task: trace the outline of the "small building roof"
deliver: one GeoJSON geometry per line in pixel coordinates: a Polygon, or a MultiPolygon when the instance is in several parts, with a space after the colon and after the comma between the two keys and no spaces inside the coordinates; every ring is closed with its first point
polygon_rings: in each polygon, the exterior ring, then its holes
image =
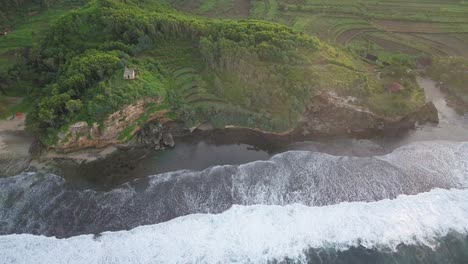
{"type": "Polygon", "coordinates": [[[133,68],[129,68],[125,67],[124,74],[127,75],[131,75],[135,73],[135,69],[133,68]]]}

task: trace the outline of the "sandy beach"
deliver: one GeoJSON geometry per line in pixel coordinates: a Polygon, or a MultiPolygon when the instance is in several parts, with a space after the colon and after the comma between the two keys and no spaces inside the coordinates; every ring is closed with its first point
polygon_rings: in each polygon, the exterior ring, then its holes
{"type": "Polygon", "coordinates": [[[20,118],[16,118],[16,117],[12,120],[0,120],[0,132],[11,131],[24,131],[25,127],[25,121],[26,117],[25,115],[20,118]]]}
{"type": "Polygon", "coordinates": [[[10,120],[0,120],[0,156],[5,157],[9,157],[28,156],[29,148],[34,139],[29,134],[25,132],[25,117],[16,119],[10,120]]]}
{"type": "Polygon", "coordinates": [[[25,115],[20,118],[16,118],[11,120],[0,120],[0,175],[14,175],[24,170],[29,166],[30,159],[29,149],[34,140],[34,139],[30,134],[25,131],[25,115]]]}

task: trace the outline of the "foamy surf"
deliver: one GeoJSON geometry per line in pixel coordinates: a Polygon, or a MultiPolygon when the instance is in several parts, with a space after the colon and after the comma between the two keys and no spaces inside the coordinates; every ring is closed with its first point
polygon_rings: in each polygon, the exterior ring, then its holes
{"type": "Polygon", "coordinates": [[[143,225],[157,224],[185,215],[197,213],[208,213],[217,214],[228,210],[233,204],[242,205],[284,205],[298,203],[310,206],[323,206],[347,202],[370,202],[385,199],[393,199],[402,194],[413,195],[429,191],[436,188],[447,189],[463,189],[468,187],[468,142],[419,142],[398,149],[389,155],[373,157],[342,157],[303,151],[293,151],[276,155],[268,161],[259,161],[236,166],[217,166],[201,171],[178,171],[152,176],[125,184],[111,191],[83,190],[67,186],[64,178],[49,174],[31,173],[0,179],[0,235],[23,233],[51,236],[66,237],[109,231],[127,230],[143,225]]]}
{"type": "Polygon", "coordinates": [[[297,204],[281,206],[277,205],[234,206],[230,209],[218,215],[206,214],[195,214],[177,218],[167,222],[148,226],[141,226],[129,231],[106,232],[99,236],[84,235],[63,239],[30,235],[8,235],[0,237],[0,259],[6,263],[234,263],[260,263],[287,258],[300,260],[305,258],[305,251],[309,248],[333,248],[343,250],[353,246],[357,246],[395,250],[399,244],[437,246],[436,239],[452,232],[464,234],[468,233],[468,190],[448,190],[436,189],[429,192],[411,196],[402,195],[392,200],[382,200],[368,203],[362,202],[347,202],[329,206],[313,207],[297,204]]]}

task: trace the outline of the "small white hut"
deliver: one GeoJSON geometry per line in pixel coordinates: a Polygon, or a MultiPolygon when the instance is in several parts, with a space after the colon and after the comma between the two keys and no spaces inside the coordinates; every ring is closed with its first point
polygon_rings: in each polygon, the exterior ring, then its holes
{"type": "Polygon", "coordinates": [[[132,80],[136,78],[136,70],[134,69],[125,67],[124,72],[124,79],[128,80],[132,80]]]}

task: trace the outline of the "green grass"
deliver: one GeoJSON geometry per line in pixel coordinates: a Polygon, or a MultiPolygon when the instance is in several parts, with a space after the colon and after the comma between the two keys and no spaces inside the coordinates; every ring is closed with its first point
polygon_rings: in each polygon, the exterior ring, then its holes
{"type": "Polygon", "coordinates": [[[6,71],[8,68],[14,64],[14,61],[13,60],[9,58],[3,57],[0,56],[0,72],[6,71]]]}

